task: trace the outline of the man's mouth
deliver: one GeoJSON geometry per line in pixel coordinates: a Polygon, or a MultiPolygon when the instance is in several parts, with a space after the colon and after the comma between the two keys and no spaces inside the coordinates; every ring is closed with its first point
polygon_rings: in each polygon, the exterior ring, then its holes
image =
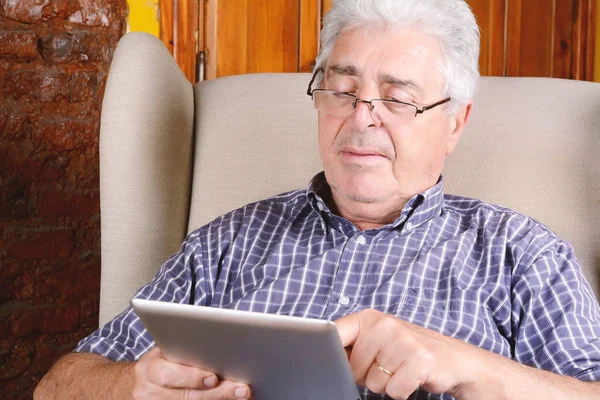
{"type": "Polygon", "coordinates": [[[345,158],[368,161],[369,160],[380,160],[387,157],[380,152],[376,150],[372,149],[363,149],[349,148],[345,148],[340,151],[340,155],[345,158]]]}

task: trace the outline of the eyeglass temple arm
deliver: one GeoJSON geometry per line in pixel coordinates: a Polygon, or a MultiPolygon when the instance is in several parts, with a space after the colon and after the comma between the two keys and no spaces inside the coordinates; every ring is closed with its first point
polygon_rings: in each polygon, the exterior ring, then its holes
{"type": "Polygon", "coordinates": [[[322,72],[323,70],[322,68],[318,68],[314,73],[312,77],[308,86],[307,93],[307,95],[312,96],[312,91],[313,93],[312,86],[319,72],[322,72]]]}
{"type": "Polygon", "coordinates": [[[420,109],[417,109],[417,114],[421,114],[425,111],[426,111],[435,107],[446,103],[452,100],[451,99],[450,97],[447,98],[440,101],[430,105],[424,106],[420,109]]]}

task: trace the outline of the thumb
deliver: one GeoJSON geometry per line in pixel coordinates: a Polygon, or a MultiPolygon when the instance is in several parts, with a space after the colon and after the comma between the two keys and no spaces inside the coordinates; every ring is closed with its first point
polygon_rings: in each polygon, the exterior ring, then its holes
{"type": "Polygon", "coordinates": [[[336,326],[343,345],[345,347],[352,346],[357,339],[360,333],[360,323],[358,315],[354,313],[343,317],[335,321],[336,326]]]}

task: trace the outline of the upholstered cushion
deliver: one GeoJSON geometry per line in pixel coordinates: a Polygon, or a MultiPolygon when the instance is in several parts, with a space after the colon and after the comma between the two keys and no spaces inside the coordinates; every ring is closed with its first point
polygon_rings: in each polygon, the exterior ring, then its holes
{"type": "MultiPolygon", "coordinates": [[[[573,245],[591,283],[597,287],[597,273],[600,267],[600,84],[556,79],[530,78],[497,78],[483,77],[475,99],[472,116],[455,153],[449,157],[445,174],[447,192],[473,197],[509,207],[540,220],[573,245]]],[[[196,140],[192,203],[188,231],[193,230],[223,213],[252,201],[288,190],[306,186],[313,174],[321,168],[318,155],[316,113],[306,92],[310,74],[259,74],[228,77],[196,85],[196,140]]]]}
{"type": "Polygon", "coordinates": [[[178,249],[185,234],[188,216],[193,138],[193,88],[161,42],[148,34],[137,33],[124,36],[115,53],[108,79],[103,104],[100,135],[101,245],[102,268],[100,321],[105,322],[124,309],[140,286],[151,279],[164,259],[178,249]]]}

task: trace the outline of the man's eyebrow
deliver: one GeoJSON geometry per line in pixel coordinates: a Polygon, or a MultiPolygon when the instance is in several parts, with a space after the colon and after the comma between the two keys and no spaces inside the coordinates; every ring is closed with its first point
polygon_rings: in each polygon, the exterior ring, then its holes
{"type": "Polygon", "coordinates": [[[349,65],[345,65],[335,64],[328,67],[327,71],[327,75],[341,75],[356,76],[358,75],[358,71],[356,67],[349,65]]]}
{"type": "Polygon", "coordinates": [[[385,75],[380,76],[380,81],[403,89],[411,89],[421,96],[423,94],[423,90],[418,84],[413,81],[409,79],[400,79],[390,75],[385,74],[385,75]]]}
{"type": "MultiPolygon", "coordinates": [[[[408,79],[401,79],[388,74],[384,74],[379,77],[380,82],[386,83],[393,86],[406,90],[410,90],[415,94],[421,96],[423,93],[423,89],[415,81],[408,79]]],[[[326,75],[328,76],[335,75],[358,76],[359,72],[357,68],[351,65],[333,64],[327,68],[326,75]]]]}

